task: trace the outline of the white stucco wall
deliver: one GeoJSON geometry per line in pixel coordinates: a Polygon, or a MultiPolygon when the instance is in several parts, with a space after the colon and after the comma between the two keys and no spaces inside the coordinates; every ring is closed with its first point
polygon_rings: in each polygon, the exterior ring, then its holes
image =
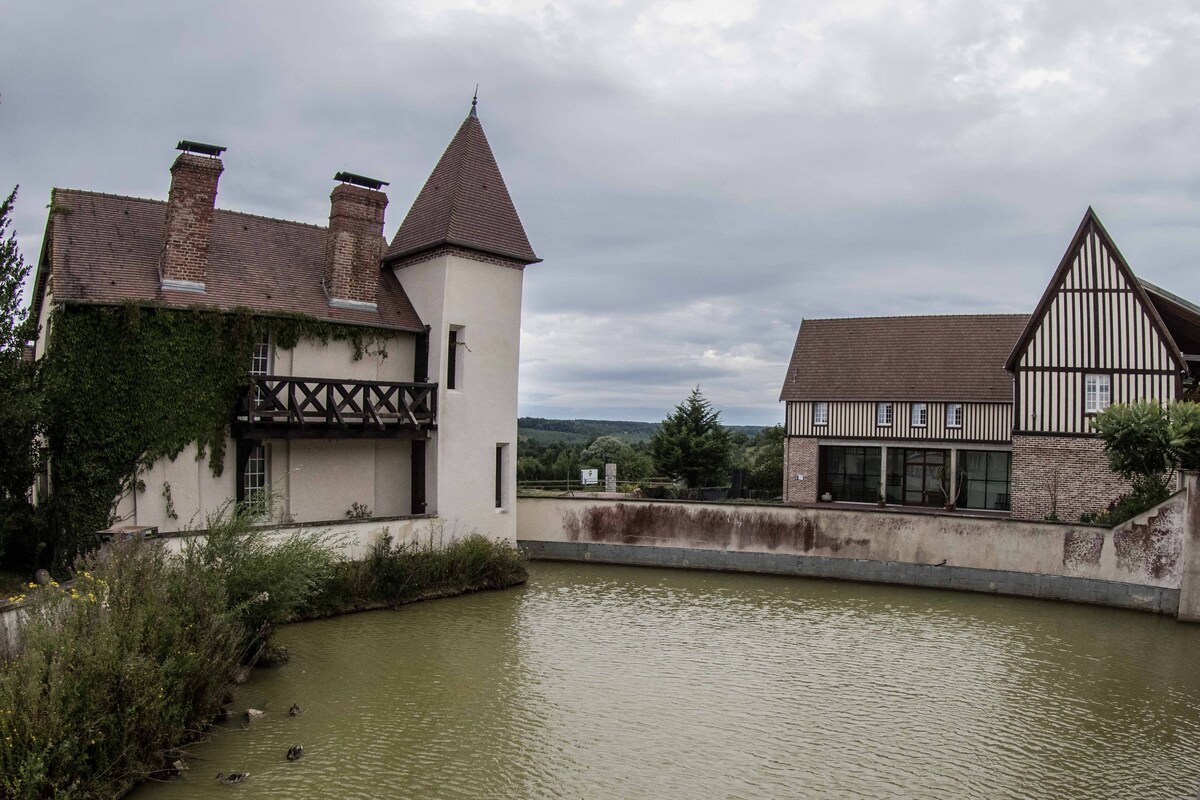
{"type": "Polygon", "coordinates": [[[523,270],[446,255],[395,270],[421,319],[430,327],[430,379],[439,385],[438,430],[428,447],[428,511],[437,513],[458,536],[476,531],[489,537],[516,541],[515,500],[517,390],[523,270]],[[448,335],[451,326],[462,326],[458,358],[462,361],[460,389],[447,390],[448,335]],[[504,468],[503,509],[495,508],[495,449],[498,444],[508,445],[504,468]]]}
{"type": "MultiPolygon", "coordinates": [[[[269,479],[282,505],[277,512],[301,522],[343,518],[354,502],[366,506],[375,517],[401,515],[411,512],[410,442],[406,440],[329,440],[269,440],[269,479]]],[[[207,454],[198,462],[196,445],[190,445],[175,459],[162,459],[141,475],[144,490],[125,494],[117,504],[118,526],[153,526],[166,533],[202,527],[205,517],[236,496],[236,444],[232,438],[226,440],[223,472],[218,478],[212,475],[207,454]],[[169,517],[164,488],[169,486],[175,518],[169,517]]],[[[413,377],[416,337],[403,333],[385,342],[386,357],[375,348],[356,361],[351,343],[336,341],[325,344],[304,340],[291,349],[274,348],[272,373],[324,378],[410,382],[413,377]]]]}

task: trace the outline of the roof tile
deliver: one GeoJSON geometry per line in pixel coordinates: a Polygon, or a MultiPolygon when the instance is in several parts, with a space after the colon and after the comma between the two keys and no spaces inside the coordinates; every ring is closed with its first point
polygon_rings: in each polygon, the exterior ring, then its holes
{"type": "Polygon", "coordinates": [[[209,305],[226,310],[242,306],[263,313],[298,313],[333,322],[405,331],[422,331],[424,326],[392,270],[381,270],[376,311],[331,307],[322,286],[327,228],[219,209],[215,212],[204,293],[162,290],[157,269],[164,239],[165,202],[69,189],[55,189],[53,196],[53,288],[55,301],[117,303],[132,300],[160,302],[170,306],[209,305]]]}
{"type": "Polygon", "coordinates": [[[784,401],[819,400],[947,400],[993,402],[1012,402],[1012,379],[1005,369],[1005,360],[1030,317],[1019,315],[964,315],[814,319],[802,321],[780,398],[784,401]]]}
{"type": "Polygon", "coordinates": [[[478,118],[471,114],[463,122],[413,204],[385,254],[385,262],[446,244],[456,245],[510,258],[528,264],[540,261],[532,249],[478,118]]]}

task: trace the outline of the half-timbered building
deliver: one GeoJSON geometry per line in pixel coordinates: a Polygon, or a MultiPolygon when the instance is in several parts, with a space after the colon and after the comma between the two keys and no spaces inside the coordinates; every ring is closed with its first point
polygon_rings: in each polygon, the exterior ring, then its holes
{"type": "Polygon", "coordinates": [[[1012,412],[1011,381],[1002,363],[1026,323],[1025,315],[961,315],[803,320],[781,395],[786,404],[785,502],[812,502],[822,499],[917,506],[942,506],[955,503],[966,508],[1009,510],[1012,412]]]}
{"type": "Polygon", "coordinates": [[[442,518],[448,536],[475,531],[515,541],[515,479],[518,358],[523,269],[538,260],[530,245],[473,105],[389,244],[385,238],[386,183],[348,173],[336,174],[327,227],[216,208],[217,183],[224,170],[221,147],[181,141],[167,201],[55,188],[32,304],[41,324],[34,356],[41,358],[54,334],[52,308],[66,314],[81,306],[144,303],[167,308],[248,311],[262,318],[303,318],[372,331],[387,347],[363,353],[345,340],[281,342],[269,334],[256,343],[238,404],[230,409],[224,469],[215,475],[191,446],[174,459],[161,459],[141,475],[136,487],[113,503],[120,526],[173,531],[198,524],[225,502],[273,490],[281,517],[300,523],[344,520],[349,516],[442,518]]]}
{"type": "Polygon", "coordinates": [[[1194,354],[1200,331],[1200,308],[1137,278],[1094,212],[1089,209],[1005,365],[1013,377],[1014,401],[1013,453],[1014,461],[1014,513],[1023,517],[1077,519],[1080,514],[1101,508],[1129,487],[1108,469],[1106,456],[1090,422],[1093,417],[1111,404],[1147,399],[1166,405],[1194,386],[1193,370],[1198,366],[1197,356],[1184,354],[1181,344],[1194,354]]]}
{"type": "Polygon", "coordinates": [[[1200,355],[1200,308],[1135,276],[1093,211],[1089,209],[1032,315],[984,315],[803,320],[781,394],[786,405],[785,502],[808,503],[826,500],[1010,511],[1018,517],[1072,519],[1104,507],[1129,487],[1111,471],[1090,419],[1109,405],[1147,398],[1166,404],[1194,389],[1200,355]]]}

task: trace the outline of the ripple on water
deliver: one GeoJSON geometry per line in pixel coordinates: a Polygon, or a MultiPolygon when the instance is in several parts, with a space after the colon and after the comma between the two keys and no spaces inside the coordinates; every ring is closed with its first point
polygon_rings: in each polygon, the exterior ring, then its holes
{"type": "Polygon", "coordinates": [[[795,579],[580,565],[534,564],[528,587],[286,627],[278,637],[293,653],[291,664],[257,672],[237,692],[237,706],[266,707],[272,713],[248,730],[228,725],[193,750],[187,780],[138,789],[136,799],[209,797],[217,788],[243,798],[576,798],[908,798],[1144,798],[1193,796],[1200,779],[1200,669],[1200,632],[1151,615],[1018,599],[795,579]],[[253,774],[246,785],[218,788],[211,776],[232,769],[253,774]],[[294,743],[304,743],[305,758],[290,764],[283,756],[294,743]],[[306,709],[299,717],[285,714],[292,701],[306,709]]]}

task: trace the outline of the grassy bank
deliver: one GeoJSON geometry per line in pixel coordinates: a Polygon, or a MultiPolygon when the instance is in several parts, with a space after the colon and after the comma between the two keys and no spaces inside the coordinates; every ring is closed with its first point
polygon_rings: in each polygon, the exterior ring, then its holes
{"type": "Polygon", "coordinates": [[[512,585],[525,580],[525,562],[513,547],[475,535],[442,546],[436,540],[398,546],[385,537],[364,561],[348,562],[337,557],[337,542],[319,534],[296,534],[272,543],[254,527],[255,515],[231,511],[208,522],[209,536],[188,548],[182,557],[169,557],[155,543],[125,542],[81,560],[70,590],[47,588],[30,592],[20,654],[0,667],[0,796],[16,798],[111,798],[168,764],[182,744],[201,738],[230,695],[236,675],[259,657],[276,626],[287,621],[405,603],[416,599],[512,585]]]}

